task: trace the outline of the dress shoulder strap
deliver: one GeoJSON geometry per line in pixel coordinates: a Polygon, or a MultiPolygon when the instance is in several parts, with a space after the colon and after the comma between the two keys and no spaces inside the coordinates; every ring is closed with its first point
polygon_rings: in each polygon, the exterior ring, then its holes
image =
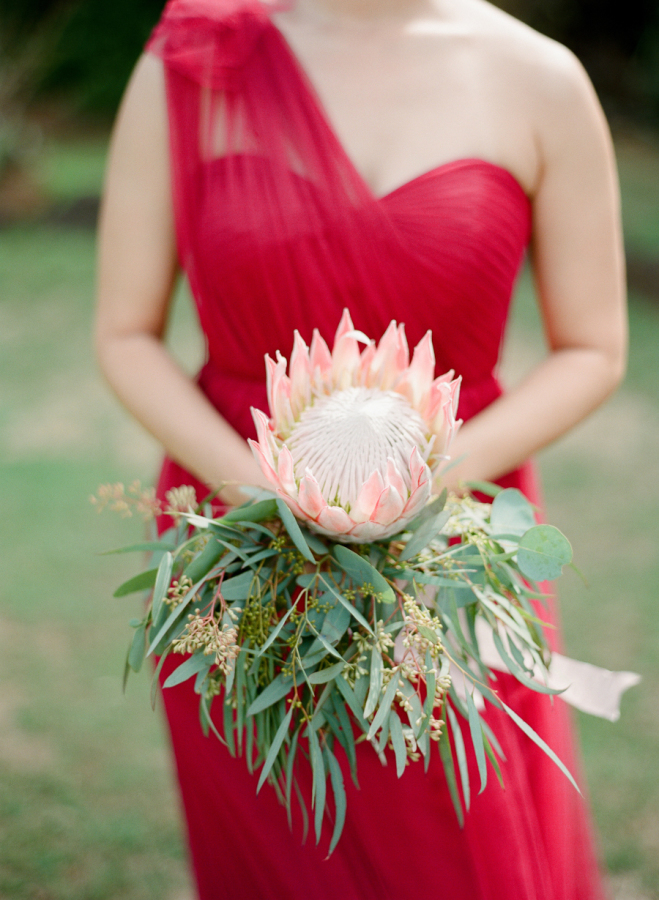
{"type": "Polygon", "coordinates": [[[201,85],[216,90],[230,88],[235,75],[245,64],[255,50],[270,13],[282,5],[254,0],[169,0],[146,46],[146,50],[160,57],[168,68],[201,85]]]}

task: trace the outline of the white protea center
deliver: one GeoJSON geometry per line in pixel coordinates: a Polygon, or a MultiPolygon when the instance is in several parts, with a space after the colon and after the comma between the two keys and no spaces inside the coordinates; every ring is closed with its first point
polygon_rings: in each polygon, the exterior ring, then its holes
{"type": "Polygon", "coordinates": [[[415,446],[420,448],[427,444],[425,424],[421,416],[403,396],[394,392],[360,386],[346,389],[316,399],[313,405],[304,409],[286,441],[292,455],[296,480],[300,480],[308,469],[312,471],[326,503],[341,506],[349,512],[363,486],[375,470],[385,479],[389,458],[396,464],[408,491],[410,487],[409,456],[415,446]]]}
{"type": "Polygon", "coordinates": [[[259,440],[249,442],[263,471],[298,518],[314,530],[343,542],[368,542],[394,535],[419,513],[431,494],[432,472],[443,458],[459,423],[456,418],[460,379],[453,380],[453,372],[434,378],[435,360],[429,331],[416,347],[411,364],[403,326],[392,321],[378,345],[356,330],[346,309],[337,332],[332,353],[316,330],[309,349],[297,332],[288,374],[286,359],[279,354],[276,363],[266,355],[270,420],[262,411],[252,410],[259,440]],[[359,343],[367,345],[360,354],[359,343]]]}

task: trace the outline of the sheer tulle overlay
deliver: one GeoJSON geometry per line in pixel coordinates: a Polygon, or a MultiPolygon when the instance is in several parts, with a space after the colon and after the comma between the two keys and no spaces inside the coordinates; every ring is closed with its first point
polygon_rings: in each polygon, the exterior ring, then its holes
{"type": "MultiPolygon", "coordinates": [[[[294,327],[308,343],[316,326],[330,343],[344,307],[349,307],[356,328],[379,338],[392,318],[405,323],[411,347],[432,328],[438,374],[453,367],[463,378],[459,415],[468,420],[502,393],[495,375],[512,290],[531,232],[531,209],[521,186],[507,170],[481,159],[463,159],[437,166],[381,198],[373,195],[341,147],[311,86],[269,13],[272,8],[251,0],[170,0],[147,48],[164,60],[170,124],[173,189],[179,258],[191,286],[209,351],[198,383],[224,417],[245,437],[254,436],[249,406],[267,409],[263,354],[290,353],[294,327]]],[[[492,708],[487,715],[505,753],[503,790],[491,770],[487,790],[474,798],[463,830],[457,823],[437,753],[425,774],[422,763],[409,766],[401,779],[364,744],[359,747],[359,791],[346,773],[348,815],[343,838],[327,861],[327,841],[301,843],[302,823],[298,813],[291,833],[284,810],[269,787],[259,793],[243,759],[233,760],[214,736],[203,737],[198,721],[198,704],[190,683],[164,691],[195,873],[201,900],[232,896],[268,900],[407,900],[431,889],[450,900],[593,900],[602,896],[584,802],[550,760],[503,715],[492,708]]],[[[535,728],[574,771],[576,765],[566,707],[500,676],[497,686],[505,700],[535,728]]],[[[169,459],[160,474],[159,493],[182,483],[193,483],[202,497],[207,490],[169,459]]],[[[501,480],[538,499],[532,471],[526,466],[501,480]]],[[[302,791],[310,792],[308,773],[302,772],[302,791]]]]}

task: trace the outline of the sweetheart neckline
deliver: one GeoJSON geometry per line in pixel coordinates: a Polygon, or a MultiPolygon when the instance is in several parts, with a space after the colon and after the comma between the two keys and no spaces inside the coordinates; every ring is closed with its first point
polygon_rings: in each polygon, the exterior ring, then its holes
{"type": "MultiPolygon", "coordinates": [[[[400,193],[416,185],[433,177],[455,169],[479,167],[497,172],[506,179],[530,211],[531,201],[521,184],[509,169],[501,165],[479,157],[461,157],[456,159],[445,161],[409,179],[381,196],[373,193],[366,185],[372,200],[375,204],[385,204],[400,193]]],[[[246,152],[238,152],[215,158],[214,162],[223,162],[231,158],[250,159],[248,158],[267,159],[257,154],[246,152]]]]}
{"type": "Polygon", "coordinates": [[[411,178],[384,194],[379,196],[372,191],[370,192],[376,202],[385,202],[394,195],[403,190],[444,171],[457,168],[476,167],[482,167],[497,171],[507,178],[530,207],[531,200],[520,182],[514,174],[504,166],[479,157],[466,156],[443,162],[411,178]]]}
{"type": "Polygon", "coordinates": [[[266,23],[279,38],[284,48],[293,62],[300,76],[300,81],[315,104],[319,115],[347,162],[374,203],[383,203],[399,192],[441,171],[464,165],[478,165],[497,170],[507,176],[523,196],[526,202],[530,207],[531,199],[518,178],[507,167],[476,156],[460,157],[440,163],[407,180],[383,194],[378,194],[371,186],[353,161],[340,138],[324,102],[301,60],[281,28],[273,21],[272,14],[278,10],[269,4],[264,4],[264,0],[259,0],[261,6],[270,5],[270,9],[266,11],[266,23]]]}

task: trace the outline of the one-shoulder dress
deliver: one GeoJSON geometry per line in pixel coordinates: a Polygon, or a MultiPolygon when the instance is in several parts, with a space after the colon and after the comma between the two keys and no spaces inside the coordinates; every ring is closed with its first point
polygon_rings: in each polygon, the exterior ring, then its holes
{"type": "MultiPolygon", "coordinates": [[[[348,307],[356,328],[379,340],[392,318],[404,323],[411,347],[431,328],[439,373],[452,368],[463,377],[459,415],[468,420],[501,394],[496,371],[511,295],[531,233],[531,203],[510,172],[485,160],[470,158],[439,165],[384,196],[373,196],[341,146],[310,83],[265,6],[257,0],[170,0],[147,48],[164,62],[169,120],[173,195],[179,263],[187,275],[207,344],[207,359],[197,381],[222,415],[243,437],[255,436],[249,407],[267,410],[264,354],[289,353],[295,328],[308,343],[316,327],[330,344],[344,307],[348,307]]],[[[256,781],[241,758],[233,759],[215,737],[202,735],[191,681],[163,692],[187,828],[192,865],[201,900],[410,900],[429,895],[450,900],[594,900],[603,896],[584,800],[548,758],[503,714],[491,708],[486,715],[505,753],[503,790],[494,777],[472,803],[463,829],[459,827],[437,753],[425,774],[423,763],[409,765],[401,778],[365,744],[359,745],[359,791],[347,776],[348,810],[344,833],[334,853],[327,859],[327,841],[302,843],[302,824],[296,812],[291,832],[284,809],[269,786],[256,795],[256,781]]],[[[570,724],[563,701],[537,694],[503,675],[497,685],[507,703],[539,732],[569,767],[576,768],[570,724]]],[[[164,461],[158,494],[180,484],[194,484],[201,498],[208,491],[172,460],[164,461]]],[[[526,465],[500,481],[538,499],[531,467],[526,465]]]]}

